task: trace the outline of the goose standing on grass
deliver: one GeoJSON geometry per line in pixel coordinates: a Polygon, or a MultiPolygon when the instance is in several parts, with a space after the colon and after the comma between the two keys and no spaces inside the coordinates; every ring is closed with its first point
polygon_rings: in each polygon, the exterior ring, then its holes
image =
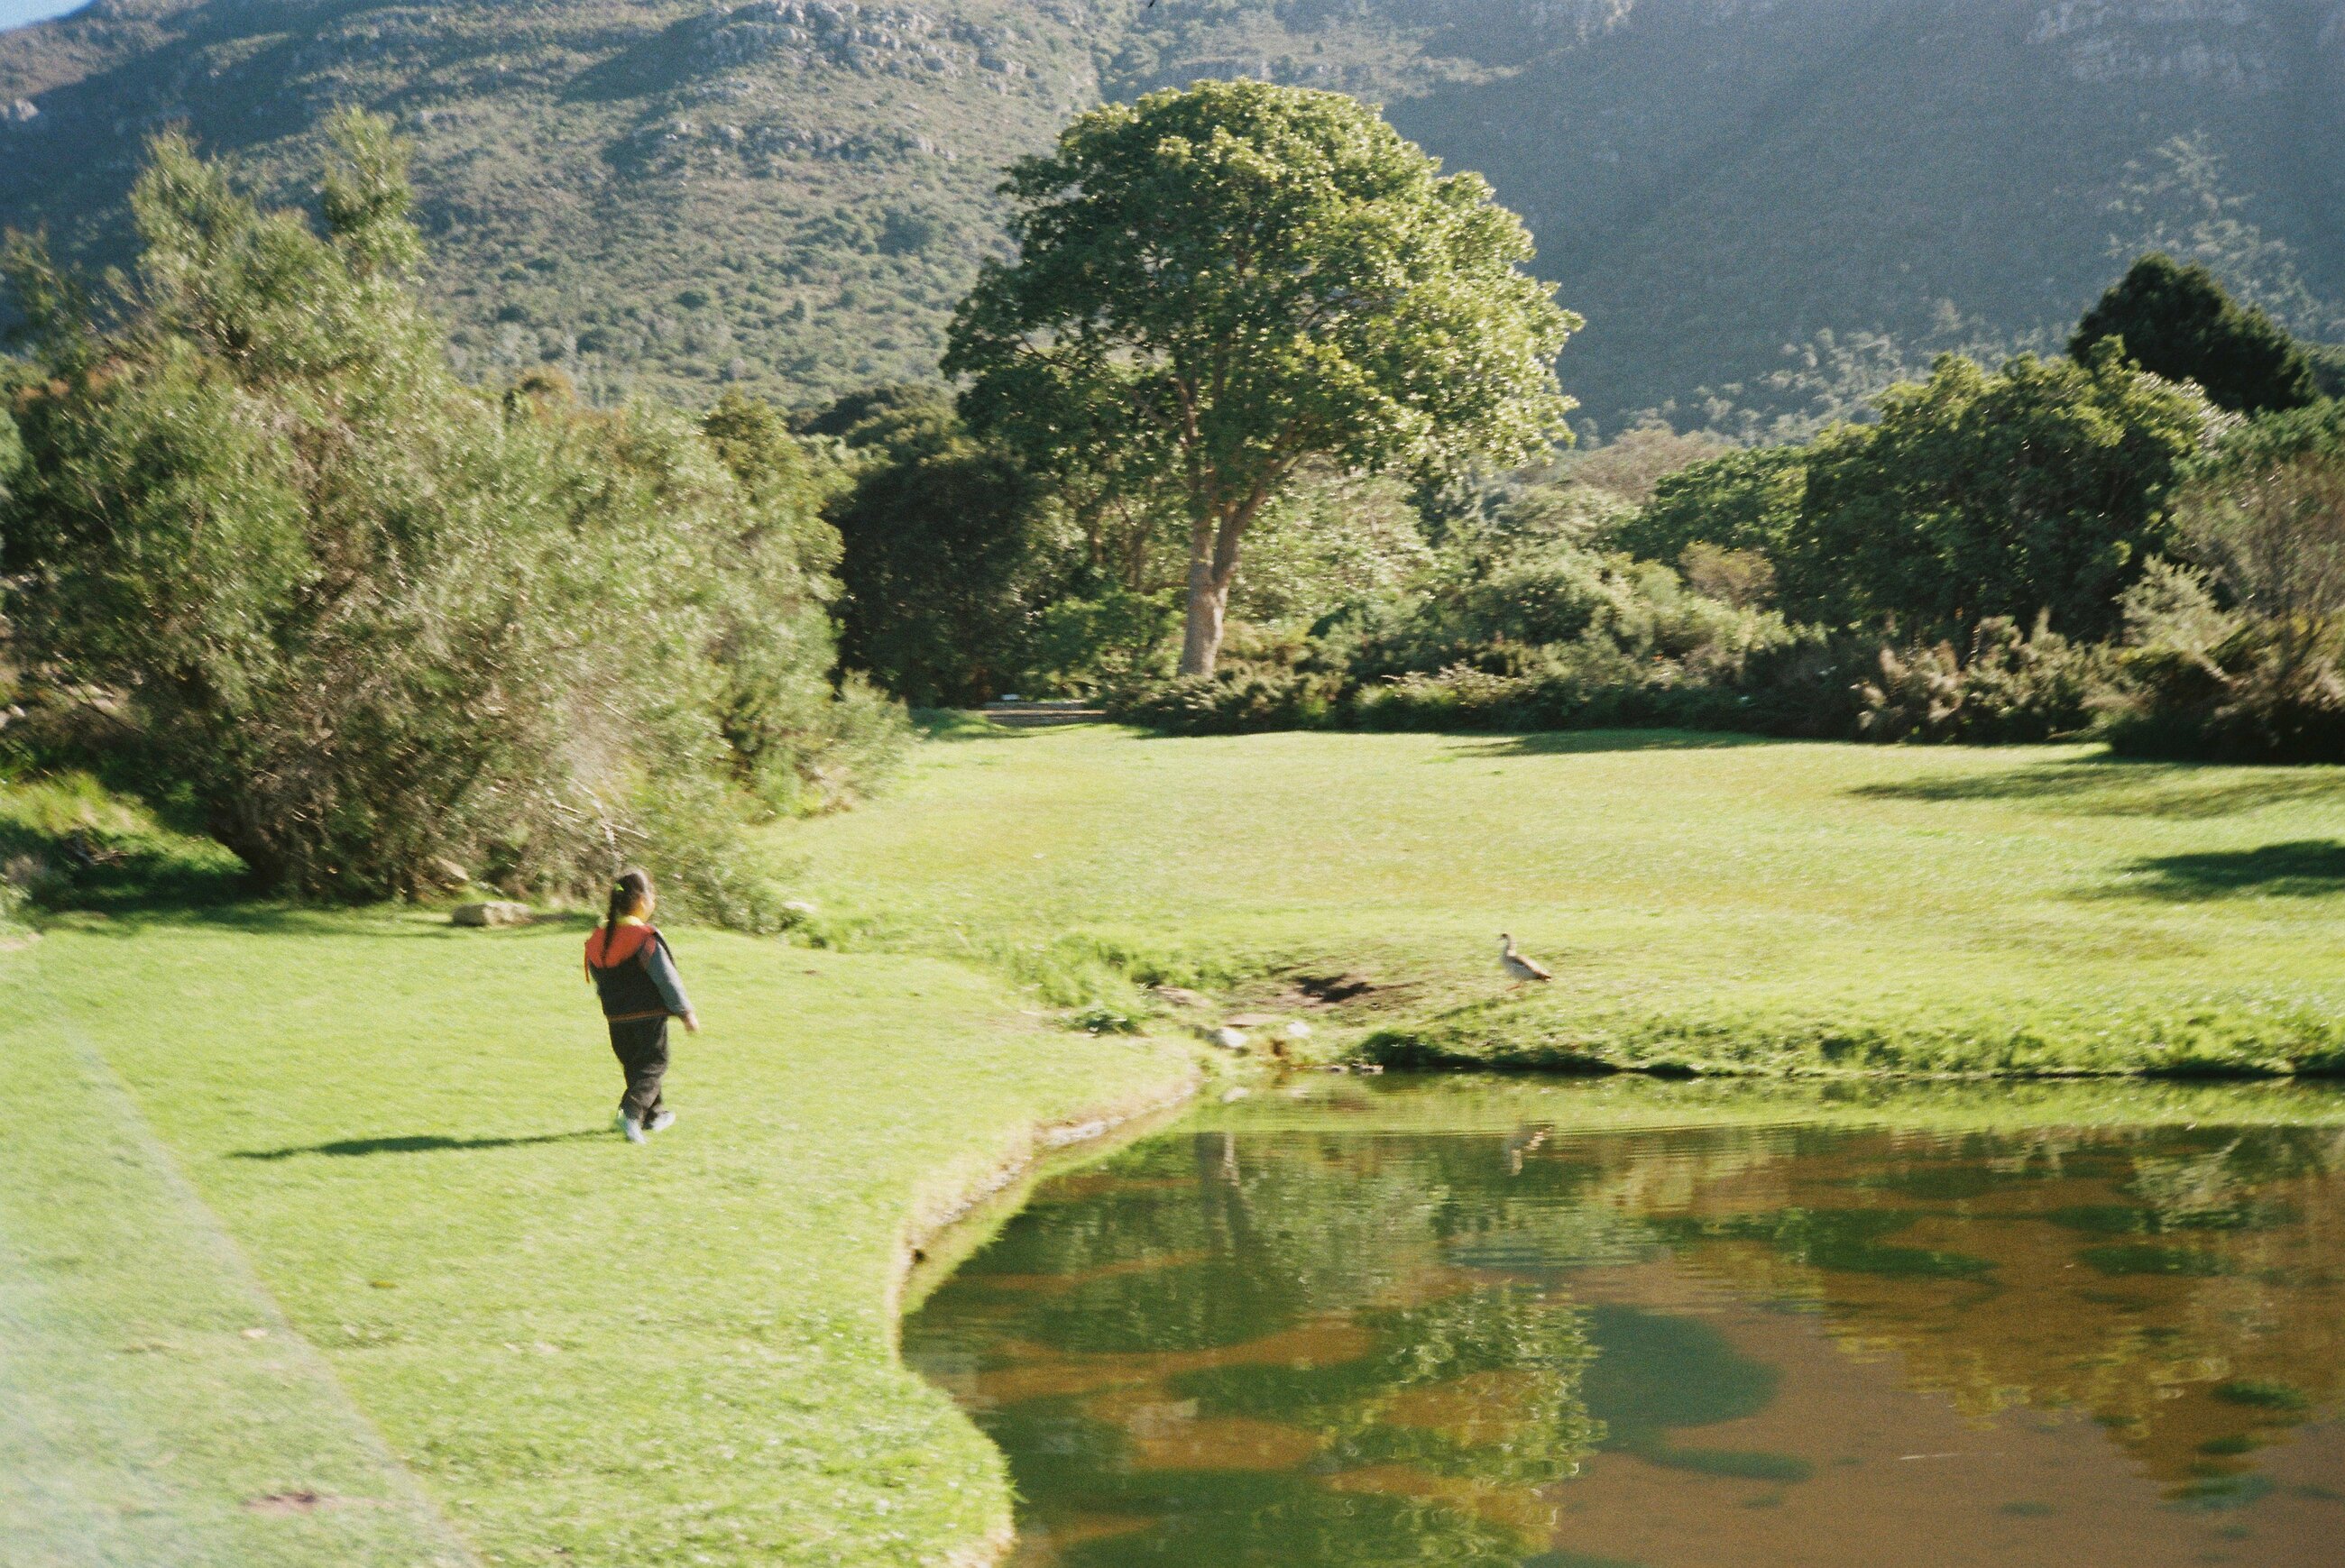
{"type": "Polygon", "coordinates": [[[1553,976],[1546,967],[1519,953],[1510,934],[1501,933],[1500,966],[1507,975],[1517,982],[1549,982],[1553,976]]]}

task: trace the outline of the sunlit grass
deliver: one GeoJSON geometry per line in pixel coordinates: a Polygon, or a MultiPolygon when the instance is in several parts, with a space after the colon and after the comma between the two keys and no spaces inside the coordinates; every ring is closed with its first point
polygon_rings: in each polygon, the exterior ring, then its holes
{"type": "Polygon", "coordinates": [[[0,1046],[27,1098],[0,1148],[0,1535],[60,1562],[178,1563],[203,1568],[419,1565],[472,1548],[484,1563],[909,1565],[981,1541],[1009,1519],[1000,1460],[944,1399],[898,1365],[891,1298],[904,1229],[922,1203],[964,1189],[1025,1144],[1029,1126],[1163,1087],[1187,1069],[1178,1054],[1041,1025],[994,978],[928,958],[827,955],[694,930],[675,938],[707,1030],[677,1041],[676,1128],[636,1149],[608,1130],[620,1081],[576,962],[577,927],[463,934],[428,916],[320,916],[245,907],[209,915],[53,916],[41,942],[0,956],[0,1046]]]}
{"type": "MultiPolygon", "coordinates": [[[[604,1128],[618,1081],[574,962],[575,927],[457,934],[429,915],[332,915],[233,902],[233,865],[84,781],[0,789],[0,827],[14,855],[91,856],[37,943],[0,953],[0,1048],[40,1098],[0,1148],[0,1532],[13,1541],[102,1543],[120,1559],[201,1564],[419,1563],[456,1552],[509,1563],[914,1563],[983,1539],[1008,1518],[1000,1457],[893,1357],[890,1293],[907,1217],[1019,1147],[1026,1126],[1162,1085],[1183,1067],[1161,1048],[1066,1029],[1041,1004],[1109,1017],[1162,1007],[1135,981],[1158,980],[1259,1006],[1300,973],[1365,975],[1384,988],[1315,1017],[1314,1048],[1751,1068],[2127,1068],[2321,1063],[2343,995],[2345,772],[2111,765],[2083,751],[1903,751],[1595,735],[1557,740],[1328,734],[1166,742],[1094,729],[935,741],[892,797],[854,813],[771,830],[777,859],[802,863],[829,951],[687,931],[677,941],[710,1031],[679,1043],[677,1130],[630,1150],[604,1128]],[[1500,928],[1557,969],[1553,986],[1518,996],[1495,966],[1500,928]]],[[[1480,1118],[1537,1087],[1483,1084],[1458,1111],[1480,1118]]]]}
{"type": "Polygon", "coordinates": [[[1040,984],[1052,1001],[1146,1005],[1117,975],[1267,996],[1274,971],[1365,973],[1392,988],[1317,1020],[1323,1035],[1389,1058],[1616,1064],[1713,1070],[2269,1070],[2338,1067],[2345,936],[2345,770],[2221,768],[2110,762],[2091,748],[1912,749],[1760,743],[1647,733],[1524,737],[1307,734],[1167,741],[1108,728],[1071,728],[932,743],[894,796],[857,814],[777,829],[777,841],[807,860],[831,931],[847,946],[978,956],[1040,984]],[[1554,984],[1526,992],[1508,984],[1495,963],[1502,928],[1556,971],[1554,984]]]}

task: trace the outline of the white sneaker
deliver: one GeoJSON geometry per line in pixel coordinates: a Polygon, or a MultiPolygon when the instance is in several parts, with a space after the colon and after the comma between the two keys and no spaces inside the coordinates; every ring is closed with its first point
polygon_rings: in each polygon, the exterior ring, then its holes
{"type": "Polygon", "coordinates": [[[676,1119],[676,1115],[673,1110],[662,1109],[655,1113],[648,1125],[647,1130],[654,1133],[663,1131],[674,1125],[676,1119]]]}
{"type": "Polygon", "coordinates": [[[644,1126],[632,1117],[622,1117],[621,1128],[627,1141],[633,1144],[643,1144],[647,1140],[644,1126]]]}

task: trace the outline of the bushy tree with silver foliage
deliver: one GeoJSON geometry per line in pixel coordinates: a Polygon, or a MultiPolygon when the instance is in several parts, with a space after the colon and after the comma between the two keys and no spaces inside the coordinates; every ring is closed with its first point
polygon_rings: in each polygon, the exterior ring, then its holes
{"type": "Polygon", "coordinates": [[[420,256],[401,148],[381,123],[354,114],[340,120],[317,225],[297,213],[262,211],[178,136],[158,137],[132,200],[143,251],[136,272],[93,301],[26,240],[12,244],[9,270],[30,328],[36,373],[14,404],[23,452],[0,506],[0,552],[19,655],[45,688],[89,697],[155,787],[189,802],[267,885],[300,894],[365,897],[415,892],[432,857],[450,857],[516,890],[563,890],[600,878],[616,855],[651,860],[719,914],[755,913],[723,846],[755,797],[789,804],[848,726],[829,689],[828,568],[838,552],[807,479],[759,456],[736,418],[709,430],[655,407],[603,414],[574,407],[554,385],[488,396],[456,380],[413,288],[420,256]]]}

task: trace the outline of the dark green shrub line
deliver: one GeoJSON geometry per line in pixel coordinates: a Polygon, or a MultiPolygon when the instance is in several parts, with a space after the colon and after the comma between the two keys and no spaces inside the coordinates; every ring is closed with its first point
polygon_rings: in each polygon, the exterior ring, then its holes
{"type": "Polygon", "coordinates": [[[2116,690],[2117,658],[2110,649],[2070,643],[2040,627],[2031,637],[2001,619],[1980,626],[1964,658],[1949,642],[1902,648],[1854,635],[1782,631],[1725,663],[1633,653],[1607,640],[1511,647],[1497,671],[1468,662],[1369,680],[1325,670],[1245,669],[1212,680],[1171,682],[1112,695],[1111,709],[1119,718],[1173,733],[1198,734],[1307,728],[1493,732],[1665,728],[1792,738],[2035,744],[2091,733],[2116,690]]]}
{"type": "MultiPolygon", "coordinates": [[[[1877,432],[1846,431],[1819,444],[1841,468],[1839,502],[1787,481],[1788,457],[1731,452],[1662,479],[1647,506],[1609,528],[1515,513],[1457,533],[1413,592],[1340,608],[1293,642],[1265,642],[1214,680],[1136,682],[1111,698],[1121,717],[1177,733],[1285,728],[1536,730],[1667,726],[1792,737],[1996,744],[2098,737],[2127,755],[2231,761],[2345,762],[2345,404],[2329,402],[2245,421],[2208,423],[2202,449],[2158,458],[2165,477],[2128,502],[2137,522],[2062,590],[2034,568],[2005,562],[2005,602],[2045,601],[2027,627],[2006,614],[1967,618],[1920,593],[1834,605],[1814,585],[1838,571],[1832,592],[1886,592],[1897,573],[1832,541],[1847,523],[1815,508],[1847,504],[1853,449],[1888,441],[1901,409],[1877,432]],[[2106,604],[2085,619],[2106,629],[2097,641],[2066,636],[2049,605],[2062,592],[2106,604]],[[1764,602],[1780,583],[1812,613],[1854,617],[1800,623],[1764,602]],[[1633,553],[1674,549],[1676,567],[1633,553]]],[[[1972,540],[2028,515],[2026,496],[2013,493],[1935,525],[1972,540]]],[[[1884,473],[1863,503],[1914,519],[1924,510],[1884,473]]],[[[1914,524],[1919,553],[1898,572],[1958,573],[1914,524]]]]}

